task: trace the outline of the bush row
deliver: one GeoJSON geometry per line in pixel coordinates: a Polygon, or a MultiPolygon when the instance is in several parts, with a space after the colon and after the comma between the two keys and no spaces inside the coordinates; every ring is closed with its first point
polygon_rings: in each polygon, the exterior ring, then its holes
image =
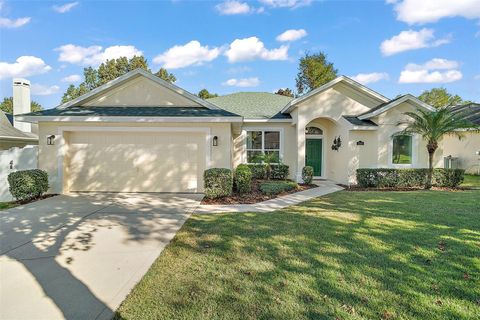
{"type": "Polygon", "coordinates": [[[32,169],[30,170],[25,170],[13,172],[9,174],[7,179],[9,184],[9,188],[10,192],[14,198],[18,201],[24,201],[34,199],[39,197],[46,193],[49,187],[48,182],[48,175],[45,171],[38,169],[32,169]]]}
{"type": "Polygon", "coordinates": [[[268,195],[275,195],[284,192],[292,190],[298,188],[298,184],[296,182],[290,181],[286,180],[288,181],[271,181],[263,182],[260,186],[259,188],[262,193],[268,195]]]}
{"type": "MultiPolygon", "coordinates": [[[[269,178],[277,180],[286,180],[289,174],[289,166],[284,164],[275,164],[271,165],[272,170],[269,178]]],[[[263,179],[267,178],[267,165],[265,164],[247,164],[246,166],[250,167],[254,179],[263,179]]]]}
{"type": "MultiPolygon", "coordinates": [[[[368,169],[363,168],[357,170],[356,174],[358,186],[366,188],[395,188],[424,187],[427,182],[428,173],[429,169],[425,168],[411,169],[377,168],[368,169]]],[[[463,182],[464,174],[464,169],[445,169],[437,168],[433,170],[432,181],[432,186],[443,187],[457,187],[463,182]]]]}

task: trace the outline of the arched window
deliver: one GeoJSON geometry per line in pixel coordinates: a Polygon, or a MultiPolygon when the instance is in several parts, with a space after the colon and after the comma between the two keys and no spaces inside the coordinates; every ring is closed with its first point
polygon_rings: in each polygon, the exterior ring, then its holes
{"type": "Polygon", "coordinates": [[[315,127],[306,127],[305,132],[306,135],[323,135],[323,130],[319,128],[315,127]]]}

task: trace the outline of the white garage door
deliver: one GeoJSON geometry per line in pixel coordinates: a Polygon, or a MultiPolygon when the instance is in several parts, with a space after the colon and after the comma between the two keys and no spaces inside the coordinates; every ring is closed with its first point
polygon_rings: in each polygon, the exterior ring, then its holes
{"type": "Polygon", "coordinates": [[[65,161],[65,186],[68,191],[102,191],[125,192],[201,192],[203,184],[202,176],[206,165],[206,159],[205,134],[196,132],[181,133],[177,132],[70,132],[65,135],[68,142],[67,155],[65,161]]]}

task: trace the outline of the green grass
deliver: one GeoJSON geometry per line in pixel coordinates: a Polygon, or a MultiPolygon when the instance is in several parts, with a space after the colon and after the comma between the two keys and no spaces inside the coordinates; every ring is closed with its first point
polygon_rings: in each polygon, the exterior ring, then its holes
{"type": "Polygon", "coordinates": [[[15,207],[16,206],[18,205],[13,202],[0,202],[0,210],[4,210],[15,207]]]}
{"type": "Polygon", "coordinates": [[[464,187],[479,188],[480,188],[480,176],[476,175],[465,175],[463,184],[460,186],[464,187]]]}
{"type": "Polygon", "coordinates": [[[394,192],[339,192],[272,213],[223,214],[192,216],[117,311],[116,319],[480,319],[480,190],[452,192],[438,191],[394,192]]]}

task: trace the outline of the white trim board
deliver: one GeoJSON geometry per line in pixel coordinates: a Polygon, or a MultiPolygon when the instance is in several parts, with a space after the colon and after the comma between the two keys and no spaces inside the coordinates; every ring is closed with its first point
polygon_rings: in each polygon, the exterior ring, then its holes
{"type": "Polygon", "coordinates": [[[205,122],[241,122],[244,120],[240,117],[129,117],[115,116],[113,117],[97,116],[98,117],[90,116],[22,116],[17,116],[19,121],[32,122],[46,121],[47,122],[122,122],[145,123],[171,123],[186,122],[184,123],[192,122],[196,123],[205,122]]]}
{"type": "MultiPolygon", "coordinates": [[[[245,143],[244,142],[244,147],[241,158],[242,158],[242,163],[247,163],[247,131],[275,131],[280,133],[280,146],[279,151],[280,157],[280,161],[283,161],[284,157],[284,128],[280,127],[252,127],[244,126],[243,128],[242,126],[242,131],[241,135],[243,136],[245,143]]],[[[263,141],[262,139],[262,149],[263,147],[263,141]]],[[[261,138],[264,139],[264,137],[261,138]]]]}
{"type": "Polygon", "coordinates": [[[413,102],[416,105],[426,110],[430,111],[434,111],[437,110],[433,107],[427,104],[415,97],[409,94],[408,94],[403,97],[399,99],[387,104],[381,108],[376,110],[372,112],[366,113],[362,115],[358,116],[358,119],[363,120],[371,118],[379,115],[404,102],[409,101],[413,102]]]}
{"type": "MultiPolygon", "coordinates": [[[[212,164],[212,146],[211,142],[212,138],[211,133],[211,128],[205,127],[104,127],[98,126],[94,127],[72,126],[65,126],[61,127],[58,127],[57,134],[58,132],[58,139],[59,143],[57,151],[57,170],[59,189],[60,194],[64,192],[64,162],[66,143],[64,135],[64,132],[174,132],[178,133],[185,132],[197,132],[205,134],[206,152],[206,169],[211,168],[212,164]]],[[[56,136],[54,140],[58,140],[56,136]]]]}

